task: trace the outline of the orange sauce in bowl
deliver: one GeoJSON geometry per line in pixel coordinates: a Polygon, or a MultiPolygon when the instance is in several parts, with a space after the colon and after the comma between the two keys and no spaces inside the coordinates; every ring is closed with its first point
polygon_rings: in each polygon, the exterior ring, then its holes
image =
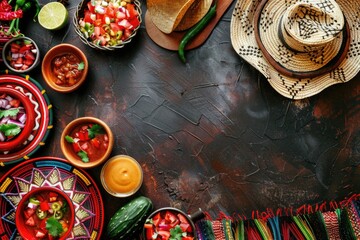
{"type": "Polygon", "coordinates": [[[128,196],[136,192],[140,187],[142,183],[143,177],[143,173],[140,165],[136,160],[129,156],[123,155],[117,155],[108,160],[106,164],[103,167],[101,173],[101,181],[105,189],[111,194],[115,196],[122,197],[128,196]]]}

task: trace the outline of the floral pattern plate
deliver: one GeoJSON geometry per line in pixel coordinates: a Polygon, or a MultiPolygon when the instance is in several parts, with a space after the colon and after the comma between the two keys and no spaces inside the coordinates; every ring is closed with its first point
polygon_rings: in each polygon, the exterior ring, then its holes
{"type": "Polygon", "coordinates": [[[15,151],[4,152],[0,152],[0,166],[2,166],[10,164],[24,160],[29,159],[31,155],[37,151],[41,146],[45,145],[45,141],[47,137],[52,126],[53,117],[52,110],[52,106],[50,103],[45,91],[39,83],[35,80],[31,78],[27,75],[23,77],[21,76],[8,74],[0,75],[0,86],[4,86],[6,87],[13,88],[25,94],[30,100],[33,103],[36,116],[35,126],[31,135],[24,147],[20,148],[15,151]]]}
{"type": "Polygon", "coordinates": [[[1,218],[0,225],[0,239],[22,239],[18,234],[15,224],[15,212],[18,204],[22,197],[31,190],[43,186],[52,186],[63,190],[73,201],[76,215],[75,224],[70,239],[91,239],[95,240],[100,239],[104,221],[104,210],[103,201],[99,189],[94,181],[86,172],[71,165],[64,159],[53,157],[39,157],[21,163],[7,172],[0,180],[0,214],[1,218]]]}

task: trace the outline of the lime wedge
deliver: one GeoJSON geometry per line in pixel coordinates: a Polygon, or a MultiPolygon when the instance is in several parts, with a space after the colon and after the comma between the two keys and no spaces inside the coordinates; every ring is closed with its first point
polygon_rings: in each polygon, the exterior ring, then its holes
{"type": "Polygon", "coordinates": [[[38,21],[40,25],[46,29],[51,30],[57,30],[65,26],[68,20],[68,12],[64,5],[62,3],[58,2],[49,2],[43,6],[39,12],[38,17],[38,21]]]}

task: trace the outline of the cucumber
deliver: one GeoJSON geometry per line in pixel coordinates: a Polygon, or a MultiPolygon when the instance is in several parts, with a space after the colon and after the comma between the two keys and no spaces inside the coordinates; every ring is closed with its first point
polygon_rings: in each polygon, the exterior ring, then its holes
{"type": "Polygon", "coordinates": [[[129,239],[135,235],[142,228],[144,224],[146,219],[151,212],[153,207],[152,201],[148,198],[143,196],[139,196],[129,202],[118,210],[111,218],[107,226],[107,234],[110,239],[129,239]]]}

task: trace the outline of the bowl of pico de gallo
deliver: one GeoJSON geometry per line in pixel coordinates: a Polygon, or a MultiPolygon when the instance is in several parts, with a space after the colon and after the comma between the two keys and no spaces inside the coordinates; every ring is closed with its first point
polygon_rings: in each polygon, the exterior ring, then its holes
{"type": "Polygon", "coordinates": [[[82,42],[93,48],[103,50],[115,50],[123,47],[132,40],[135,35],[136,35],[142,21],[141,3],[137,0],[84,0],[79,4],[73,19],[73,23],[75,31],[79,36],[82,42]]]}
{"type": "Polygon", "coordinates": [[[60,141],[61,149],[66,159],[72,164],[78,167],[85,168],[91,168],[99,165],[109,158],[113,148],[114,142],[114,136],[109,126],[101,119],[93,117],[80,117],[67,124],[62,133],[60,141]]]}

